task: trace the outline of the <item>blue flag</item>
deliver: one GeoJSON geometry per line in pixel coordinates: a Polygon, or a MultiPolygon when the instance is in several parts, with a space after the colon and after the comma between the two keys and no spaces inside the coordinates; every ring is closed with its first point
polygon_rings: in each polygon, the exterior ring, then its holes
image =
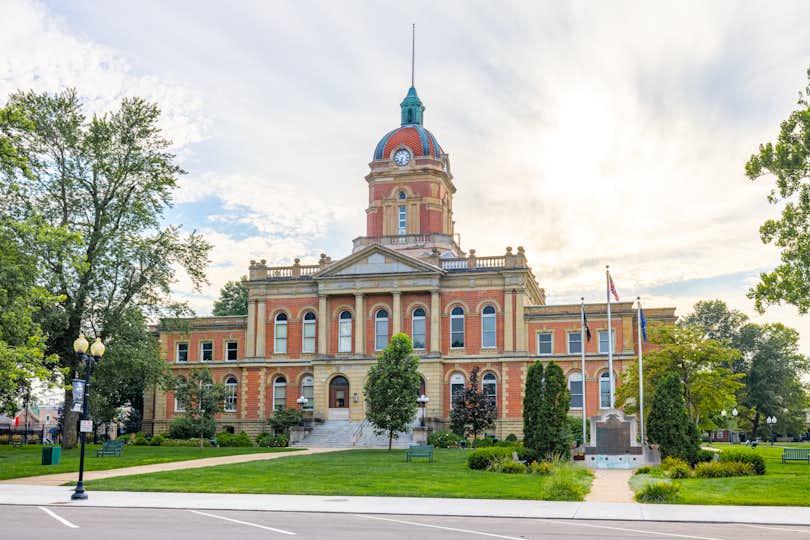
{"type": "Polygon", "coordinates": [[[646,319],[644,315],[643,309],[640,309],[640,314],[641,322],[640,322],[643,339],[646,343],[647,341],[647,323],[646,319]]]}

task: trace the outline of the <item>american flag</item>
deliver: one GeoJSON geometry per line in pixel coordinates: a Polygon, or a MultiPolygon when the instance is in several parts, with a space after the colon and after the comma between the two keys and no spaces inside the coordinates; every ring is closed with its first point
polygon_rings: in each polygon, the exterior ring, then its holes
{"type": "Polygon", "coordinates": [[[608,270],[607,275],[609,292],[613,295],[616,301],[619,302],[620,300],[613,281],[609,272],[608,270]]]}

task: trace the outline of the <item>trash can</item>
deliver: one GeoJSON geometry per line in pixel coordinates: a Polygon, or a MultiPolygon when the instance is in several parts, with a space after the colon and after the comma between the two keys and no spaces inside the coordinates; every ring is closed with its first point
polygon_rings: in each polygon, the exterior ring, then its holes
{"type": "Polygon", "coordinates": [[[60,463],[61,453],[61,447],[57,446],[53,446],[49,447],[42,447],[42,465],[52,465],[60,463]]]}

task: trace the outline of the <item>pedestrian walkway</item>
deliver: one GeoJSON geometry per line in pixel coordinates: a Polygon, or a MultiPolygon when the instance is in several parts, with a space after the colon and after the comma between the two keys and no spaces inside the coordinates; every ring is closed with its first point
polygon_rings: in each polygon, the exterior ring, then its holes
{"type": "MultiPolygon", "coordinates": [[[[286,452],[265,452],[215,457],[138,466],[96,471],[84,471],[84,481],[103,479],[115,477],[185,469],[208,467],[264,460],[268,460],[294,456],[307,455],[344,450],[340,448],[311,448],[286,452]]],[[[0,484],[23,484],[43,486],[60,486],[77,480],[77,472],[70,472],[11,479],[0,481],[0,484]]]]}
{"type": "Polygon", "coordinates": [[[595,475],[590,492],[584,499],[589,502],[616,503],[630,503],[634,502],[633,493],[629,485],[629,481],[633,474],[634,470],[618,469],[593,469],[595,475]]]}
{"type": "Polygon", "coordinates": [[[336,496],[143,492],[109,492],[88,490],[89,498],[84,501],[70,501],[71,487],[56,486],[0,484],[0,505],[47,506],[54,505],[117,508],[160,508],[206,510],[257,510],[268,511],[400,515],[491,517],[513,517],[586,520],[653,521],[713,523],[736,523],[810,526],[810,507],[667,505],[628,503],[566,502],[515,500],[336,496]]]}

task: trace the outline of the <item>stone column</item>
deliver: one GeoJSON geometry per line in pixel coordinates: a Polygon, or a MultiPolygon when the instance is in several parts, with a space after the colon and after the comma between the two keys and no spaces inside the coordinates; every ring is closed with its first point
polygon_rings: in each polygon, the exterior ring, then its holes
{"type": "Polygon", "coordinates": [[[513,326],[514,322],[513,317],[513,296],[511,290],[506,290],[504,294],[504,351],[515,351],[513,336],[513,326]]]}
{"type": "Polygon", "coordinates": [[[527,330],[524,317],[525,313],[524,305],[525,303],[525,292],[521,290],[518,290],[515,296],[515,341],[516,339],[515,348],[516,351],[527,351],[527,330]]]}
{"type": "Polygon", "coordinates": [[[319,295],[318,327],[318,339],[317,350],[318,354],[324,355],[327,354],[328,332],[328,318],[327,295],[319,295]]]}
{"type": "Polygon", "coordinates": [[[438,289],[431,292],[430,328],[431,333],[430,338],[430,352],[440,352],[441,335],[440,314],[440,298],[438,289]]]}
{"type": "Polygon", "coordinates": [[[255,311],[256,302],[252,300],[248,302],[248,310],[247,325],[245,349],[245,356],[249,358],[256,356],[255,347],[256,317],[255,318],[256,310],[255,311]]]}
{"type": "Polygon", "coordinates": [[[255,355],[258,357],[264,357],[266,348],[266,301],[261,300],[257,302],[256,326],[256,351],[255,355]]]}
{"type": "Polygon", "coordinates": [[[402,326],[401,301],[401,293],[397,291],[392,293],[393,297],[392,308],[392,335],[401,332],[402,326]]]}
{"type": "Polygon", "coordinates": [[[354,350],[355,354],[361,355],[365,354],[365,314],[364,297],[363,293],[355,293],[355,317],[354,340],[354,350]]]}

